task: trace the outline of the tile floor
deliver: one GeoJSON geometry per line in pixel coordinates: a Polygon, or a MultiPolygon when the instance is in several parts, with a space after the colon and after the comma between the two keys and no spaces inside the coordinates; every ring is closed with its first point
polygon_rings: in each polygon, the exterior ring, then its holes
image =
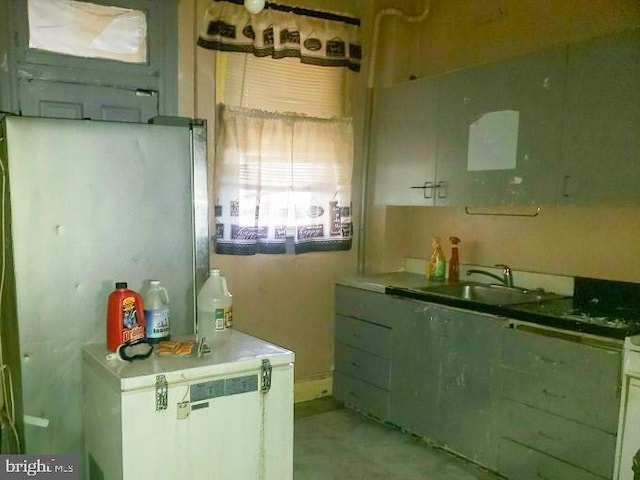
{"type": "Polygon", "coordinates": [[[429,446],[420,440],[347,409],[343,408],[329,397],[297,404],[295,408],[294,463],[294,480],[492,480],[501,478],[447,452],[429,446]]]}

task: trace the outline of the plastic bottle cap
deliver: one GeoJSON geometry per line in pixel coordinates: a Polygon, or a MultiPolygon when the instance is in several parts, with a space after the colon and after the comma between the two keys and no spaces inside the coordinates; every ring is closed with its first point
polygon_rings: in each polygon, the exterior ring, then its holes
{"type": "Polygon", "coordinates": [[[128,286],[127,282],[116,282],[115,287],[117,289],[127,289],[128,287],[128,286]]]}
{"type": "Polygon", "coordinates": [[[218,268],[213,268],[215,269],[211,269],[210,272],[211,275],[219,275],[220,273],[220,269],[218,268]]]}
{"type": "Polygon", "coordinates": [[[158,280],[150,280],[150,285],[156,285],[154,286],[160,285],[161,282],[158,280]]]}

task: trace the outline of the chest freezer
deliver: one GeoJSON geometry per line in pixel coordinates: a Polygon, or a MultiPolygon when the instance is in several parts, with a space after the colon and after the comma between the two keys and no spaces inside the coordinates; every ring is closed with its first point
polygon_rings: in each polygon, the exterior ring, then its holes
{"type": "Polygon", "coordinates": [[[232,329],[216,335],[212,345],[212,353],[201,358],[152,355],[148,359],[126,362],[110,354],[102,343],[83,347],[84,426],[87,470],[89,480],[137,480],[145,478],[173,480],[180,478],[195,480],[291,480],[293,465],[293,352],[232,329]]]}

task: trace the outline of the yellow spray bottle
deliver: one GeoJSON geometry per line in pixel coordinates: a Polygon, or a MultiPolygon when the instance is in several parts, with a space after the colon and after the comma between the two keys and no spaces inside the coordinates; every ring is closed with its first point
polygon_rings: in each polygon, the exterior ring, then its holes
{"type": "Polygon", "coordinates": [[[429,280],[441,281],[445,280],[446,264],[446,259],[443,251],[440,245],[440,240],[438,237],[434,237],[432,241],[432,252],[427,265],[427,276],[429,280]]]}

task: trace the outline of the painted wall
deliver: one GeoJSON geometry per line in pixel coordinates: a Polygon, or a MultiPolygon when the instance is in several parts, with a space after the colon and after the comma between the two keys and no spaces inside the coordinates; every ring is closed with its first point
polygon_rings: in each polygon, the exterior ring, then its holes
{"type": "MultiPolygon", "coordinates": [[[[463,208],[378,207],[370,210],[367,223],[367,271],[401,270],[405,256],[424,258],[429,254],[431,237],[437,235],[445,239],[452,234],[461,238],[461,262],[485,265],[506,263],[517,269],[560,274],[640,282],[640,208],[602,207],[544,207],[537,218],[516,218],[466,215],[463,208]]],[[[407,80],[411,74],[419,77],[477,65],[561,44],[640,26],[640,3],[635,0],[593,0],[589,1],[549,0],[434,0],[429,18],[419,25],[400,25],[398,21],[390,20],[382,30],[392,41],[381,45],[377,84],[384,85],[407,80]]],[[[410,12],[418,12],[425,6],[423,1],[378,1],[377,7],[395,6],[410,12]]]]}
{"type": "MultiPolygon", "coordinates": [[[[355,248],[348,252],[315,253],[299,255],[259,255],[248,257],[212,255],[212,265],[221,268],[233,295],[234,319],[235,328],[291,349],[296,353],[296,381],[326,377],[333,368],[333,333],[334,283],[339,276],[355,274],[358,255],[355,248]]],[[[203,13],[210,2],[201,0],[180,0],[180,66],[179,71],[180,115],[207,118],[209,130],[209,162],[213,159],[215,133],[214,100],[214,52],[196,47],[195,42],[203,13]]],[[[298,0],[279,3],[363,16],[361,5],[371,8],[369,2],[334,0],[298,0]]],[[[353,92],[352,98],[356,137],[356,156],[361,150],[362,111],[362,74],[352,74],[353,92]]],[[[357,184],[353,192],[355,208],[358,200],[359,190],[357,184]]],[[[355,166],[354,179],[359,178],[359,166],[355,166]]],[[[368,37],[365,25],[363,37],[368,37]]],[[[359,214],[356,209],[354,219],[359,214]]]]}

